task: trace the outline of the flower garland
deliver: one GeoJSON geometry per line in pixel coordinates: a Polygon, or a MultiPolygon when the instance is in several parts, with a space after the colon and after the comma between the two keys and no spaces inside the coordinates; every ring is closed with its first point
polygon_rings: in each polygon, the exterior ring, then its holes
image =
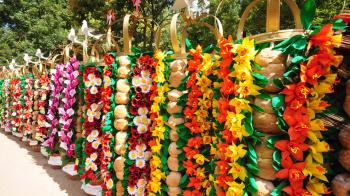
{"type": "Polygon", "coordinates": [[[153,89],[151,89],[153,82],[151,77],[153,73],[153,67],[154,60],[148,55],[142,55],[137,60],[137,64],[133,64],[132,85],[132,94],[131,105],[129,111],[133,118],[133,126],[131,129],[131,135],[128,141],[129,146],[128,149],[128,153],[126,159],[125,174],[128,174],[128,177],[123,179],[128,181],[127,192],[131,195],[142,195],[146,194],[146,188],[149,181],[150,167],[147,163],[151,157],[150,147],[147,143],[152,139],[150,129],[151,121],[149,117],[149,113],[151,105],[150,97],[152,94],[153,89]]]}
{"type": "Polygon", "coordinates": [[[22,105],[20,101],[21,93],[21,84],[20,86],[21,80],[18,78],[14,78],[16,79],[12,79],[11,84],[10,90],[12,99],[13,100],[12,105],[13,111],[12,109],[11,118],[11,122],[12,132],[16,134],[18,133],[21,121],[20,114],[21,116],[22,105]]]}
{"type": "Polygon", "coordinates": [[[168,155],[169,141],[169,134],[170,128],[165,122],[168,117],[165,106],[166,96],[168,91],[170,90],[166,82],[169,78],[170,69],[169,65],[165,62],[167,54],[161,51],[156,51],[154,56],[157,62],[153,64],[155,72],[152,76],[154,82],[153,91],[151,98],[153,101],[150,112],[150,118],[153,123],[150,129],[153,139],[149,143],[151,149],[152,157],[150,161],[150,169],[151,167],[150,180],[147,189],[149,195],[161,194],[166,191],[165,185],[164,181],[166,176],[169,172],[166,159],[168,155]]]}
{"type": "Polygon", "coordinates": [[[216,191],[218,195],[234,195],[252,194],[258,191],[253,175],[259,171],[257,164],[257,157],[253,146],[257,143],[257,138],[261,135],[253,128],[252,121],[252,105],[249,100],[249,97],[253,97],[259,95],[259,91],[263,85],[267,83],[265,77],[252,71],[252,66],[251,62],[255,57],[254,41],[246,37],[240,44],[233,44],[231,37],[220,40],[220,55],[222,58],[220,65],[214,72],[219,78],[218,82],[214,83],[215,98],[213,104],[215,108],[213,114],[216,120],[215,125],[216,132],[219,140],[215,148],[217,152],[216,170],[218,170],[218,174],[215,178],[215,182],[218,187],[216,191]]]}
{"type": "Polygon", "coordinates": [[[65,86],[62,93],[65,97],[61,100],[64,104],[63,107],[59,107],[58,110],[60,117],[59,121],[61,129],[58,134],[60,137],[60,147],[65,151],[65,155],[69,158],[73,158],[74,154],[75,145],[73,141],[74,131],[72,130],[72,126],[75,115],[74,106],[76,103],[76,93],[77,93],[76,89],[78,85],[78,80],[79,72],[78,70],[79,66],[79,62],[73,56],[69,62],[64,65],[65,67],[63,74],[65,86]]]}
{"type": "MultiPolygon", "coordinates": [[[[188,92],[183,94],[179,99],[180,100],[177,104],[184,107],[183,114],[185,117],[185,123],[177,126],[180,139],[176,143],[178,148],[182,148],[185,154],[185,157],[182,164],[186,172],[184,178],[188,177],[188,180],[178,186],[185,188],[184,195],[194,195],[209,194],[212,189],[211,183],[209,180],[209,174],[215,172],[211,166],[210,167],[212,154],[209,151],[212,140],[212,131],[211,114],[213,91],[211,88],[212,82],[209,78],[211,74],[213,61],[210,53],[203,53],[203,49],[199,46],[195,49],[191,49],[189,53],[191,58],[188,62],[188,67],[189,75],[187,80],[184,80],[184,84],[188,92]]],[[[180,157],[178,161],[182,161],[180,157]]]]}
{"type": "Polygon", "coordinates": [[[39,113],[37,119],[37,125],[35,137],[36,140],[41,143],[45,141],[47,135],[46,118],[45,113],[46,115],[47,101],[47,96],[48,98],[50,92],[49,88],[50,80],[48,76],[49,75],[44,74],[42,75],[41,75],[39,80],[38,81],[38,95],[39,101],[38,99],[39,113]]]}
{"type": "Polygon", "coordinates": [[[18,131],[20,135],[18,136],[23,137],[25,126],[24,122],[25,108],[25,95],[26,91],[25,86],[25,76],[20,76],[20,84],[19,82],[20,88],[20,94],[19,103],[21,106],[19,111],[18,120],[19,124],[18,131]]]}
{"type": "Polygon", "coordinates": [[[10,117],[12,109],[11,104],[12,103],[10,89],[10,79],[5,79],[3,84],[4,88],[3,87],[4,93],[3,91],[4,99],[4,127],[6,132],[9,132],[11,129],[11,122],[10,117]]]}
{"type": "Polygon", "coordinates": [[[33,99],[34,98],[33,85],[34,82],[33,75],[29,73],[25,79],[25,89],[24,104],[25,102],[24,111],[24,120],[23,118],[24,124],[24,137],[26,137],[28,139],[32,139],[32,125],[33,99]]]}
{"type": "Polygon", "coordinates": [[[89,65],[85,67],[83,76],[85,88],[84,91],[84,96],[86,103],[86,114],[84,124],[84,128],[83,133],[85,133],[86,140],[85,145],[85,150],[86,156],[84,168],[84,174],[80,177],[87,183],[90,181],[99,179],[99,169],[101,158],[101,122],[101,110],[103,107],[103,102],[101,101],[102,85],[101,70],[100,72],[99,68],[93,65],[89,65]]]}
{"type": "MultiPolygon", "coordinates": [[[[294,83],[285,85],[283,91],[285,107],[283,118],[288,126],[288,139],[277,141],[274,146],[281,151],[281,163],[282,169],[277,172],[276,177],[282,179],[288,179],[289,185],[283,188],[283,191],[290,195],[313,195],[330,194],[330,191],[324,183],[328,181],[325,175],[326,171],[323,165],[323,157],[322,153],[328,152],[330,148],[327,142],[323,140],[321,132],[327,130],[323,122],[317,114],[324,112],[329,105],[324,99],[326,94],[332,93],[336,78],[336,74],[333,74],[331,67],[338,67],[342,60],[342,56],[336,56],[333,48],[340,46],[341,35],[334,35],[331,23],[322,27],[319,32],[311,34],[306,49],[307,37],[299,37],[300,40],[305,40],[305,44],[300,50],[306,54],[293,55],[292,66],[296,67],[300,66],[300,71],[296,74],[299,76],[294,83]],[[307,152],[306,159],[303,152],[307,152]],[[303,188],[306,184],[306,189],[303,188]],[[298,58],[300,60],[294,61],[298,58]]],[[[294,42],[288,43],[293,44],[294,42]]]]}
{"type": "Polygon", "coordinates": [[[58,131],[59,119],[57,114],[61,98],[61,94],[63,89],[63,75],[64,65],[60,64],[56,64],[56,69],[51,70],[51,75],[52,73],[51,80],[54,81],[50,84],[51,96],[49,102],[49,108],[46,117],[46,126],[51,132],[47,134],[49,134],[48,138],[44,141],[42,145],[48,148],[46,148],[46,149],[49,154],[56,153],[57,153],[58,147],[57,149],[58,139],[58,131]]]}
{"type": "Polygon", "coordinates": [[[116,70],[117,72],[117,58],[115,58],[115,53],[110,54],[105,54],[105,63],[106,65],[103,71],[103,87],[101,96],[103,103],[103,111],[104,115],[102,118],[102,153],[100,171],[104,179],[103,178],[104,183],[103,183],[102,187],[104,191],[103,195],[108,196],[115,195],[115,184],[116,180],[112,162],[116,156],[115,152],[113,151],[113,147],[115,143],[115,139],[113,134],[117,131],[113,128],[114,112],[116,106],[115,99],[115,86],[116,82],[115,79],[117,75],[116,70]],[[111,61],[106,60],[111,58],[111,61]]]}
{"type": "Polygon", "coordinates": [[[5,93],[4,95],[5,88],[4,84],[5,80],[4,79],[0,79],[0,123],[2,130],[4,127],[4,122],[5,118],[4,120],[5,114],[4,110],[5,108],[5,93]]]}

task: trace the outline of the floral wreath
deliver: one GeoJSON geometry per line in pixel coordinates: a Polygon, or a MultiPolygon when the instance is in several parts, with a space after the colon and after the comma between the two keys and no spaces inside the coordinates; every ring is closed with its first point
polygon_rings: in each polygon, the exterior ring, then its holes
{"type": "Polygon", "coordinates": [[[153,63],[155,72],[152,76],[154,83],[152,89],[154,89],[151,96],[151,100],[153,101],[150,111],[150,117],[152,124],[150,131],[152,135],[152,140],[148,143],[151,147],[152,157],[150,161],[150,166],[151,170],[150,174],[150,178],[147,189],[149,193],[156,194],[166,192],[167,188],[165,182],[165,176],[169,173],[169,169],[167,163],[168,150],[170,142],[169,141],[169,135],[170,129],[168,125],[166,125],[166,121],[168,118],[168,114],[166,110],[166,100],[167,92],[171,89],[169,89],[167,81],[169,77],[170,72],[170,68],[167,62],[169,60],[166,53],[159,50],[155,52],[154,57],[157,61],[153,63]]]}
{"type": "Polygon", "coordinates": [[[20,101],[21,93],[21,84],[20,86],[21,81],[19,78],[15,78],[11,80],[10,85],[10,89],[12,100],[12,105],[11,122],[12,132],[14,133],[18,133],[21,121],[20,114],[21,116],[22,105],[20,101]]]}
{"type": "Polygon", "coordinates": [[[64,65],[65,67],[63,74],[65,86],[63,89],[62,94],[64,97],[62,98],[63,106],[58,108],[58,111],[60,115],[59,123],[61,128],[59,132],[60,139],[60,148],[64,149],[65,154],[68,158],[72,158],[75,154],[74,149],[75,151],[75,146],[74,142],[72,142],[74,134],[72,127],[74,121],[75,114],[74,107],[77,101],[76,97],[77,91],[77,87],[79,83],[78,79],[79,73],[78,69],[79,67],[79,60],[78,62],[74,56],[69,62],[64,65]]]}
{"type": "Polygon", "coordinates": [[[125,160],[126,165],[124,169],[124,175],[128,176],[123,180],[127,182],[126,189],[129,195],[145,194],[150,177],[150,166],[147,162],[150,160],[152,155],[150,151],[149,141],[151,140],[151,136],[150,127],[151,123],[149,111],[150,111],[151,103],[150,97],[152,94],[153,89],[150,88],[153,86],[153,81],[151,77],[153,73],[153,67],[154,60],[148,55],[135,54],[132,58],[132,90],[131,97],[132,95],[131,104],[129,110],[130,113],[133,117],[133,125],[131,128],[131,133],[128,139],[128,148],[125,160]]]}
{"type": "Polygon", "coordinates": [[[49,102],[49,108],[46,117],[46,126],[51,132],[47,134],[49,134],[48,138],[44,141],[42,145],[44,146],[49,154],[56,153],[57,153],[58,149],[58,134],[59,118],[57,114],[61,98],[61,94],[63,89],[63,77],[64,65],[60,64],[56,64],[56,69],[52,69],[51,72],[51,77],[52,83],[50,84],[51,96],[49,102]]]}
{"type": "Polygon", "coordinates": [[[44,74],[42,75],[41,75],[38,81],[38,95],[39,101],[38,99],[39,113],[37,119],[37,126],[36,130],[35,139],[40,143],[45,141],[47,135],[46,118],[45,113],[46,115],[47,103],[47,96],[49,96],[50,90],[49,91],[50,80],[48,76],[49,75],[44,74]]]}
{"type": "Polygon", "coordinates": [[[84,136],[87,140],[84,142],[83,161],[82,165],[83,167],[83,173],[80,178],[87,183],[90,181],[99,179],[99,168],[102,154],[101,141],[101,110],[103,107],[103,102],[101,101],[102,85],[102,77],[101,75],[102,71],[97,66],[93,65],[89,65],[84,68],[83,79],[85,88],[84,91],[84,97],[86,104],[86,114],[84,122],[83,130],[84,136]]]}
{"type": "MultiPolygon", "coordinates": [[[[337,75],[335,70],[342,61],[342,56],[336,55],[333,49],[340,46],[341,39],[341,35],[335,35],[334,29],[339,29],[336,25],[342,22],[338,20],[332,24],[328,24],[306,34],[295,36],[284,41],[277,45],[274,49],[281,50],[284,55],[290,55],[292,58],[288,71],[284,74],[284,80],[280,82],[283,89],[280,95],[272,99],[273,108],[279,115],[284,124],[281,128],[289,134],[282,138],[270,138],[270,144],[274,146],[278,156],[274,156],[275,167],[278,171],[276,177],[280,179],[286,179],[280,185],[275,188],[274,192],[278,194],[282,191],[290,195],[298,195],[302,194],[313,195],[330,194],[331,192],[326,184],[328,181],[326,175],[327,171],[324,165],[323,159],[323,154],[330,151],[330,147],[323,137],[322,132],[328,131],[321,117],[328,112],[327,109],[330,105],[326,100],[326,95],[333,93],[333,87],[336,82],[337,75]]],[[[302,12],[302,18],[304,18],[304,28],[309,30],[311,26],[312,18],[308,18],[306,12],[302,12]]],[[[309,1],[305,3],[304,10],[310,13],[315,12],[315,7],[309,1]]]]}
{"type": "Polygon", "coordinates": [[[102,151],[100,171],[104,179],[103,180],[104,182],[102,186],[104,192],[103,195],[108,196],[115,195],[115,185],[116,179],[113,167],[110,163],[116,158],[116,154],[113,149],[115,142],[114,134],[117,132],[113,125],[114,115],[114,111],[116,106],[115,99],[115,88],[117,73],[117,68],[118,62],[115,53],[104,54],[104,58],[105,66],[103,72],[103,87],[101,96],[103,103],[103,111],[104,115],[102,118],[102,151]]]}
{"type": "Polygon", "coordinates": [[[28,74],[25,79],[25,93],[24,100],[25,104],[24,109],[24,120],[23,118],[24,124],[24,137],[26,137],[28,139],[32,139],[32,120],[33,104],[34,92],[33,87],[34,81],[33,76],[32,74],[28,74]]]}

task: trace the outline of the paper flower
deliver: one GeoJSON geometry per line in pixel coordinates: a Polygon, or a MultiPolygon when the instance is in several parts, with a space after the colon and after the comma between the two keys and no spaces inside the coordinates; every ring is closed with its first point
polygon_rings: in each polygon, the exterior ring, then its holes
{"type": "Polygon", "coordinates": [[[94,122],[94,119],[98,120],[99,119],[100,119],[101,112],[99,110],[100,105],[95,103],[94,103],[90,106],[92,107],[88,109],[87,114],[88,118],[88,122],[94,122]]]}
{"type": "Polygon", "coordinates": [[[93,95],[98,93],[98,91],[97,86],[101,86],[102,82],[101,78],[96,77],[95,74],[91,73],[88,75],[88,79],[89,80],[85,81],[85,86],[88,88],[90,88],[90,93],[93,94],[93,95]]]}

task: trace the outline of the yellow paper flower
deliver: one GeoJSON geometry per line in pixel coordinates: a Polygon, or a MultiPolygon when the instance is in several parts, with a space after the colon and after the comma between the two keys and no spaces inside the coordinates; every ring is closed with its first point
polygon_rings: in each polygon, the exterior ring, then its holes
{"type": "Polygon", "coordinates": [[[245,186],[243,182],[239,183],[238,183],[234,181],[230,182],[225,183],[229,186],[229,187],[226,193],[227,196],[243,196],[244,192],[244,190],[245,186]]]}
{"type": "Polygon", "coordinates": [[[308,155],[306,158],[305,163],[306,161],[306,165],[303,171],[303,174],[306,176],[315,177],[326,182],[328,182],[328,181],[325,175],[326,173],[326,169],[320,164],[313,162],[313,159],[311,155],[308,155]]]}
{"type": "Polygon", "coordinates": [[[245,145],[243,144],[239,144],[237,147],[236,144],[233,143],[227,147],[226,150],[225,156],[229,158],[231,158],[231,160],[236,161],[240,158],[242,158],[246,155],[247,151],[243,148],[245,148],[245,145]]]}
{"type": "Polygon", "coordinates": [[[205,161],[210,161],[201,154],[197,154],[193,156],[193,157],[196,161],[197,164],[202,165],[203,165],[205,161]]]}
{"type": "Polygon", "coordinates": [[[237,179],[238,178],[242,180],[243,182],[247,176],[247,172],[245,168],[245,167],[242,166],[235,162],[233,162],[228,164],[232,167],[231,168],[228,173],[232,175],[233,179],[237,179]]]}

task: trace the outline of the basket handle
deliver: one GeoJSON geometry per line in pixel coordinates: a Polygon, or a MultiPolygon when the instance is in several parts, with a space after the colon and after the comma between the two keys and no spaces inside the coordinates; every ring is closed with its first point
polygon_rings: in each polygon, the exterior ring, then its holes
{"type": "Polygon", "coordinates": [[[123,32],[124,54],[127,55],[131,53],[131,47],[132,37],[129,33],[130,19],[131,15],[130,14],[126,14],[123,20],[123,32]]]}
{"type": "Polygon", "coordinates": [[[177,39],[177,29],[178,17],[181,15],[178,13],[174,15],[173,15],[170,26],[170,38],[172,47],[174,51],[175,55],[182,56],[186,55],[186,43],[187,31],[189,27],[193,24],[194,24],[207,27],[215,36],[217,40],[220,40],[223,36],[223,30],[222,25],[220,21],[217,17],[210,15],[208,15],[214,17],[217,25],[217,27],[205,22],[201,22],[198,20],[202,18],[200,18],[195,20],[189,19],[189,20],[185,22],[187,23],[183,30],[182,31],[181,35],[182,33],[181,45],[179,45],[179,43],[177,39]]]}
{"type": "Polygon", "coordinates": [[[100,61],[99,57],[99,53],[95,45],[93,45],[91,49],[91,59],[93,63],[99,64],[99,59],[100,61]]]}
{"type": "MultiPolygon", "coordinates": [[[[266,30],[267,32],[271,32],[280,30],[280,0],[267,0],[267,11],[266,30]]],[[[245,10],[242,15],[238,26],[237,35],[236,35],[238,39],[244,38],[243,37],[243,32],[245,24],[246,21],[252,9],[255,5],[261,1],[262,0],[255,0],[249,4],[245,10]]],[[[290,8],[292,12],[294,19],[295,25],[297,29],[301,29],[302,27],[300,16],[300,11],[296,3],[292,0],[284,0],[290,8]]]]}

